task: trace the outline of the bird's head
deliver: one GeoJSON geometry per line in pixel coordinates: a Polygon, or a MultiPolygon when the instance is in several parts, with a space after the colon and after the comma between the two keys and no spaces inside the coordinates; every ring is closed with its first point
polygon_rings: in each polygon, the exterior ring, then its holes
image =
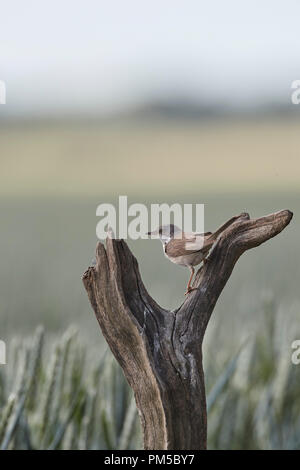
{"type": "Polygon", "coordinates": [[[180,238],[182,231],[181,229],[173,224],[166,224],[168,225],[164,225],[160,226],[158,229],[149,232],[146,234],[152,238],[157,238],[161,239],[161,241],[165,242],[173,238],[178,237],[180,238]]]}

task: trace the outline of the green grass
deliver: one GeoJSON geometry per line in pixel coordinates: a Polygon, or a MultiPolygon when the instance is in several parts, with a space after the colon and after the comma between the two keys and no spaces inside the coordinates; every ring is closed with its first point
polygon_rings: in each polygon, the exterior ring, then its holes
{"type": "MultiPolygon", "coordinates": [[[[297,319],[287,318],[272,299],[264,301],[260,312],[261,317],[254,331],[248,332],[248,337],[242,345],[241,352],[237,360],[233,376],[226,387],[217,397],[214,407],[210,409],[208,420],[209,438],[210,449],[300,449],[300,402],[298,393],[299,375],[300,371],[298,367],[292,364],[291,359],[292,352],[290,338],[294,335],[300,337],[299,314],[297,319]]],[[[211,380],[213,375],[212,370],[216,370],[217,357],[225,354],[224,349],[221,355],[219,351],[214,359],[211,351],[206,366],[207,375],[211,380]]],[[[228,344],[226,350],[226,356],[229,351],[228,344]]]]}
{"type": "MultiPolygon", "coordinates": [[[[70,327],[63,336],[45,344],[44,329],[39,326],[33,338],[26,340],[13,339],[9,346],[9,361],[12,367],[0,369],[0,449],[137,449],[142,447],[141,435],[134,398],[119,367],[108,351],[101,357],[90,354],[89,347],[81,342],[75,329],[70,327]]],[[[217,332],[208,347],[210,352],[205,362],[208,416],[208,448],[213,449],[300,449],[300,401],[298,392],[299,376],[298,368],[291,363],[291,350],[286,343],[291,326],[287,320],[283,321],[273,300],[269,299],[262,305],[261,320],[255,329],[255,334],[249,335],[237,348],[228,342],[226,348],[220,352],[217,332]]]]}
{"type": "Polygon", "coordinates": [[[135,403],[130,389],[112,357],[106,354],[102,358],[91,363],[86,358],[87,349],[82,347],[77,338],[77,332],[72,327],[61,338],[57,337],[51,348],[45,351],[43,328],[38,328],[31,342],[15,340],[11,342],[9,350],[9,360],[13,362],[17,373],[12,373],[12,369],[1,370],[1,396],[0,445],[1,449],[117,449],[129,449],[139,445],[139,431],[135,403]]]}

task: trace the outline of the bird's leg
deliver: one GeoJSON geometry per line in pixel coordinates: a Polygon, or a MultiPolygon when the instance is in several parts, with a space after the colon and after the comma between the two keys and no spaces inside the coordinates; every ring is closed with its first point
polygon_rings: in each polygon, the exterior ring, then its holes
{"type": "Polygon", "coordinates": [[[193,290],[197,290],[195,288],[191,288],[191,283],[194,275],[194,271],[195,271],[193,266],[189,266],[191,273],[187,286],[187,291],[186,289],[185,295],[186,295],[193,291],[193,290]]]}

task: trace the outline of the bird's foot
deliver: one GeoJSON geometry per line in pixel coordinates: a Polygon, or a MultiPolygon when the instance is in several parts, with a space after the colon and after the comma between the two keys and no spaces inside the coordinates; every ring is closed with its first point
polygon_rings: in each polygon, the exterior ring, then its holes
{"type": "Polygon", "coordinates": [[[198,288],[191,288],[187,289],[187,290],[184,295],[186,296],[187,295],[193,291],[198,290],[198,288]]]}
{"type": "Polygon", "coordinates": [[[207,257],[202,260],[203,264],[204,265],[211,260],[209,259],[211,258],[207,257]]]}

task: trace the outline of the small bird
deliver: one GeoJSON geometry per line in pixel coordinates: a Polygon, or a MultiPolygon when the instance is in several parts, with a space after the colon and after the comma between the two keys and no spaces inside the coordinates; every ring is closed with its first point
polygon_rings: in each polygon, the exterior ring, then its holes
{"type": "Polygon", "coordinates": [[[172,262],[179,265],[188,267],[190,269],[191,273],[187,286],[186,295],[195,290],[191,285],[195,270],[194,267],[201,263],[205,264],[210,250],[211,250],[219,235],[235,221],[238,217],[232,217],[218,229],[214,233],[210,232],[201,233],[193,232],[190,233],[184,232],[178,227],[173,224],[164,225],[153,231],[146,234],[149,236],[154,237],[158,237],[161,241],[163,245],[163,249],[166,257],[172,262]]]}

